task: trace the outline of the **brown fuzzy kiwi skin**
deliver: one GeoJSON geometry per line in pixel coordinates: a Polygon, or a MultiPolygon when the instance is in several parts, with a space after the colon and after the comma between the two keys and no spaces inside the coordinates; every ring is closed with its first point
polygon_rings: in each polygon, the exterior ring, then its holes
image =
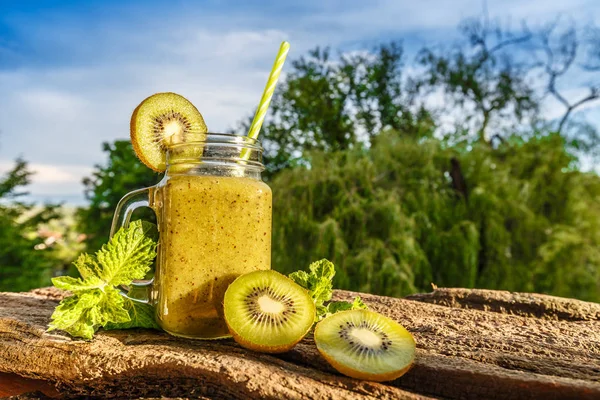
{"type": "MultiPolygon", "coordinates": [[[[328,363],[335,369],[342,374],[357,379],[366,380],[378,382],[382,382],[394,380],[402,376],[411,369],[414,363],[415,355],[407,366],[401,370],[382,374],[372,374],[357,370],[340,363],[328,354],[319,346],[317,341],[315,340],[316,345],[319,352],[328,363]]],[[[325,325],[318,323],[315,328],[314,336],[317,337],[319,329],[324,329],[321,327],[325,325]]],[[[344,313],[353,312],[350,310],[341,312],[344,313]]],[[[411,338],[414,340],[411,334],[411,338]]]]}

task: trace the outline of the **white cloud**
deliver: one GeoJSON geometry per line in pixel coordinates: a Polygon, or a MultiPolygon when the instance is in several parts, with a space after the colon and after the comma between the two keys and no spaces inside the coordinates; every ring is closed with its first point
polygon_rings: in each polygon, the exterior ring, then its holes
{"type": "Polygon", "coordinates": [[[31,170],[35,172],[32,180],[32,184],[45,185],[77,183],[81,182],[82,178],[90,174],[93,168],[87,166],[55,165],[37,164],[29,164],[31,170]]]}
{"type": "MultiPolygon", "coordinates": [[[[33,172],[31,179],[31,184],[25,189],[29,192],[33,194],[35,199],[55,201],[58,199],[69,198],[79,204],[77,197],[73,198],[73,193],[81,193],[81,183],[83,178],[90,175],[93,169],[88,165],[69,165],[28,163],[29,170],[33,172]]],[[[0,176],[11,170],[14,166],[14,162],[8,161],[0,161],[0,176]]]]}
{"type": "MultiPolygon", "coordinates": [[[[261,32],[233,32],[227,35],[225,43],[231,47],[217,51],[215,43],[220,43],[219,35],[201,31],[186,42],[181,42],[164,51],[166,58],[155,64],[113,60],[107,65],[35,69],[31,68],[0,73],[0,86],[5,90],[0,99],[0,156],[22,154],[35,161],[61,160],[68,163],[101,162],[102,157],[99,151],[102,141],[128,137],[130,113],[143,98],[157,91],[176,91],[190,98],[203,113],[212,130],[222,130],[234,125],[244,115],[249,114],[257,103],[270,67],[269,62],[285,35],[274,31],[261,32]],[[202,54],[219,53],[217,56],[204,59],[202,54]],[[243,47],[252,51],[242,52],[243,47]]],[[[159,41],[160,46],[169,47],[159,41]]]]}

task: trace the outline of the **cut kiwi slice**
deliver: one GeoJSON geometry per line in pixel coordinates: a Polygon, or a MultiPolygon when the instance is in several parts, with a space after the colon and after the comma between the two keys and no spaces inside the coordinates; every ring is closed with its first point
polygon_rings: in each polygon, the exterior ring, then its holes
{"type": "Polygon", "coordinates": [[[326,318],[317,324],[314,334],[314,338],[319,351],[330,364],[338,371],[350,377],[375,381],[386,381],[396,379],[408,371],[414,360],[415,354],[415,342],[411,334],[403,327],[395,321],[375,312],[367,310],[350,310],[337,313],[326,318]]]}
{"type": "Polygon", "coordinates": [[[224,297],[224,315],[231,334],[238,343],[244,347],[257,351],[269,353],[281,353],[289,350],[306,335],[312,326],[315,318],[315,306],[307,291],[285,276],[275,271],[269,270],[262,270],[245,274],[237,278],[228,288],[224,297]]]}
{"type": "Polygon", "coordinates": [[[177,94],[168,92],[154,94],[141,102],[133,112],[130,125],[130,130],[132,145],[139,159],[147,166],[157,172],[163,172],[166,168],[166,151],[171,146],[193,140],[197,140],[207,132],[207,127],[201,114],[192,103],[185,98],[177,94]]]}

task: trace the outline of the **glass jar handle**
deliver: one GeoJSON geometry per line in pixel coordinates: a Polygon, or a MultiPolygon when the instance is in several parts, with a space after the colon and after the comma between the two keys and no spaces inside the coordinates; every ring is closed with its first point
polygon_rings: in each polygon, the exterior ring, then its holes
{"type": "MultiPolygon", "coordinates": [[[[136,209],[144,207],[152,208],[150,205],[150,198],[155,187],[149,187],[130,192],[121,198],[116,207],[111,227],[110,234],[111,239],[119,229],[128,227],[133,213],[136,209]]],[[[120,287],[122,295],[133,301],[148,304],[151,300],[150,294],[154,279],[138,280],[132,282],[131,287],[124,286],[120,287]],[[140,298],[131,297],[130,294],[136,288],[144,288],[140,298]]]]}

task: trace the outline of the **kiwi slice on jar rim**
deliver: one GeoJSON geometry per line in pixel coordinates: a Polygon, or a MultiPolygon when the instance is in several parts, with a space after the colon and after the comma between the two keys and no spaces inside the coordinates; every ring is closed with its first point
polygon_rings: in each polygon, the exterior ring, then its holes
{"type": "Polygon", "coordinates": [[[231,334],[238,343],[244,347],[253,350],[268,353],[281,353],[289,350],[306,335],[313,325],[316,311],[314,303],[307,291],[285,276],[273,270],[263,270],[247,273],[237,278],[228,288],[224,297],[224,315],[231,334]]]}
{"type": "Polygon", "coordinates": [[[395,379],[401,376],[409,370],[415,358],[415,341],[411,334],[397,322],[373,311],[365,310],[350,310],[334,314],[326,318],[317,324],[314,334],[315,343],[319,351],[332,366],[341,373],[354,378],[376,381],[387,381],[395,379]]]}
{"type": "Polygon", "coordinates": [[[141,102],[134,111],[131,118],[130,128],[131,140],[135,153],[142,162],[154,171],[163,172],[166,168],[166,153],[168,148],[177,148],[177,145],[192,141],[203,140],[207,131],[207,127],[201,114],[191,102],[182,96],[174,93],[167,92],[154,94],[141,102]]]}

